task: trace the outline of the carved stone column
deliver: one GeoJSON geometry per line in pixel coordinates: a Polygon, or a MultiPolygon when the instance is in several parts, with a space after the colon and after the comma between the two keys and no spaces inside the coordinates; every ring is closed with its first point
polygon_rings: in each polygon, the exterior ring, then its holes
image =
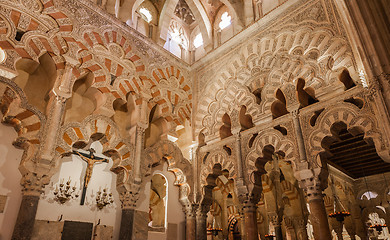
{"type": "Polygon", "coordinates": [[[43,191],[43,187],[49,182],[50,178],[44,175],[38,175],[34,173],[28,173],[22,177],[23,192],[22,201],[19,210],[18,215],[13,232],[12,240],[27,240],[31,238],[33,230],[40,195],[43,191]]]}
{"type": "Polygon", "coordinates": [[[299,111],[295,109],[292,114],[295,132],[297,137],[298,150],[300,159],[300,162],[296,164],[296,168],[294,174],[299,183],[301,189],[303,189],[306,194],[306,199],[309,205],[310,211],[310,216],[311,222],[313,226],[314,236],[316,240],[330,240],[332,239],[329,227],[328,218],[325,207],[323,199],[322,189],[326,187],[327,181],[326,183],[327,172],[323,169],[318,167],[314,169],[310,169],[308,160],[307,159],[305,145],[301,127],[299,117],[299,111]]]}
{"type": "Polygon", "coordinates": [[[136,203],[138,199],[138,192],[139,194],[138,186],[136,186],[136,188],[131,190],[125,191],[120,193],[120,198],[122,205],[122,209],[121,220],[120,229],[119,240],[131,240],[133,239],[133,235],[134,221],[136,203]]]}
{"type": "Polygon", "coordinates": [[[196,239],[199,240],[207,240],[207,214],[209,210],[209,206],[203,205],[201,205],[197,211],[196,216],[196,239]]]}
{"type": "Polygon", "coordinates": [[[185,239],[190,240],[196,240],[196,226],[197,228],[196,221],[196,216],[197,216],[196,212],[197,206],[195,205],[185,206],[186,222],[186,234],[185,239]]]}
{"type": "Polygon", "coordinates": [[[297,219],[295,222],[296,227],[297,239],[298,240],[308,240],[307,227],[307,221],[304,220],[306,219],[297,219]]]}
{"type": "Polygon", "coordinates": [[[268,217],[274,227],[275,231],[275,234],[276,240],[283,240],[283,235],[281,225],[281,220],[277,213],[272,213],[274,214],[269,214],[268,217]]]}
{"type": "Polygon", "coordinates": [[[251,201],[245,201],[243,204],[243,208],[244,218],[245,228],[244,235],[246,240],[258,240],[257,218],[257,211],[256,213],[257,208],[256,204],[251,201]]]}
{"type": "Polygon", "coordinates": [[[286,227],[286,236],[287,234],[286,239],[289,240],[296,240],[296,236],[294,227],[294,223],[293,219],[292,219],[288,217],[284,217],[284,223],[286,227]]]}
{"type": "Polygon", "coordinates": [[[306,193],[307,202],[308,202],[310,210],[310,215],[309,217],[313,226],[314,236],[316,240],[330,240],[332,239],[329,227],[328,218],[325,207],[322,194],[322,189],[319,182],[320,182],[317,176],[313,176],[313,177],[300,182],[301,187],[303,188],[306,193]]]}

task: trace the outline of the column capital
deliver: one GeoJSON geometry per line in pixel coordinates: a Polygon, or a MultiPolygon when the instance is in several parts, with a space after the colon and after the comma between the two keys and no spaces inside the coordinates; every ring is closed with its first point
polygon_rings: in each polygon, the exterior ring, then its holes
{"type": "Polygon", "coordinates": [[[318,169],[303,169],[294,173],[294,175],[298,181],[300,188],[303,189],[309,202],[313,200],[318,200],[323,198],[323,192],[322,194],[323,189],[325,189],[327,185],[326,177],[325,177],[321,175],[328,174],[318,169]]]}
{"type": "Polygon", "coordinates": [[[43,174],[41,174],[29,172],[29,173],[23,175],[21,180],[22,190],[23,195],[36,196],[40,196],[41,193],[43,193],[45,185],[47,185],[50,181],[50,176],[43,174]]]}
{"type": "Polygon", "coordinates": [[[256,212],[257,208],[257,207],[256,203],[254,203],[250,201],[244,201],[243,205],[243,209],[242,207],[244,213],[247,212],[256,212]]]}
{"type": "Polygon", "coordinates": [[[122,209],[134,209],[136,206],[137,201],[139,197],[139,189],[131,189],[133,190],[128,190],[119,192],[119,197],[122,204],[121,205],[122,209]]]}
{"type": "Polygon", "coordinates": [[[189,205],[184,206],[184,211],[187,218],[195,218],[197,214],[198,204],[187,204],[189,205]]]}
{"type": "Polygon", "coordinates": [[[281,220],[280,216],[276,213],[275,212],[273,213],[268,213],[268,217],[269,221],[274,225],[272,226],[278,227],[276,226],[281,226],[281,220]]]}
{"type": "Polygon", "coordinates": [[[294,222],[292,218],[284,216],[283,218],[285,225],[287,229],[294,229],[294,222]]]}
{"type": "Polygon", "coordinates": [[[207,216],[208,211],[209,213],[210,207],[209,205],[201,204],[200,204],[196,211],[196,213],[197,217],[201,217],[202,219],[202,217],[206,218],[207,216]]]}

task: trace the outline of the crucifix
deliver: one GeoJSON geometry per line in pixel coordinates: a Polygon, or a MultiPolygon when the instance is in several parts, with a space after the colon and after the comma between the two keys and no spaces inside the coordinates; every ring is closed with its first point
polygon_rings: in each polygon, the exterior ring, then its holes
{"type": "Polygon", "coordinates": [[[86,194],[86,190],[89,182],[91,178],[92,173],[94,164],[96,163],[100,163],[105,162],[103,163],[108,163],[108,159],[107,158],[99,157],[95,155],[94,156],[95,150],[91,148],[89,150],[89,154],[73,150],[73,154],[75,154],[81,157],[81,159],[85,161],[87,164],[86,172],[85,174],[83,188],[80,205],[84,205],[85,198],[86,194]]]}

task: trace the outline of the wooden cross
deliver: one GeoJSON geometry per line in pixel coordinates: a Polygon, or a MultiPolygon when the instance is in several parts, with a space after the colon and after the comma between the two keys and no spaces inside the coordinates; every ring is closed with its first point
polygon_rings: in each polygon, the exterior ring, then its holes
{"type": "Polygon", "coordinates": [[[94,156],[95,150],[91,148],[90,150],[89,148],[89,154],[84,153],[77,151],[74,150],[73,153],[81,157],[81,159],[85,161],[87,163],[87,167],[86,172],[84,179],[83,190],[82,192],[80,205],[84,205],[85,200],[86,192],[87,187],[92,175],[93,167],[95,163],[100,163],[105,162],[103,163],[108,163],[108,159],[102,157],[94,156]]]}

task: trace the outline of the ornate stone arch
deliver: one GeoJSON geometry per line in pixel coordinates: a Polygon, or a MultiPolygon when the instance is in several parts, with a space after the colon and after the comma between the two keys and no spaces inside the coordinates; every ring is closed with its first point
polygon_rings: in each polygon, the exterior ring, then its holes
{"type": "MultiPolygon", "coordinates": [[[[65,21],[61,21],[64,25],[66,21],[68,23],[66,29],[72,28],[72,24],[68,18],[64,13],[58,11],[53,8],[48,12],[42,15],[41,11],[47,6],[43,6],[36,2],[31,5],[24,1],[21,2],[27,6],[20,6],[20,9],[15,9],[14,6],[9,5],[5,5],[4,11],[0,11],[0,18],[5,24],[5,26],[0,27],[0,37],[3,41],[0,41],[0,47],[6,51],[13,51],[21,58],[30,59],[35,61],[46,52],[50,54],[54,61],[58,71],[61,71],[65,68],[64,59],[61,55],[68,51],[68,46],[62,35],[65,27],[56,20],[59,18],[66,19],[65,21]],[[23,7],[26,7],[25,11],[23,11],[23,7]],[[6,19],[12,19],[10,21],[6,19]],[[26,13],[28,10],[29,14],[26,13]]],[[[14,63],[7,63],[7,61],[14,61],[14,58],[11,58],[4,63],[11,68],[15,68],[14,63]]]]}
{"type": "Polygon", "coordinates": [[[252,147],[249,151],[248,155],[246,157],[246,161],[248,176],[251,176],[252,172],[256,170],[255,164],[258,157],[263,157],[262,151],[264,147],[269,145],[273,147],[275,152],[282,152],[285,154],[284,159],[286,161],[290,161],[294,166],[298,159],[299,159],[296,144],[286,137],[284,136],[278,131],[274,129],[268,129],[263,131],[258,134],[253,143],[252,147]]]}
{"type": "Polygon", "coordinates": [[[246,87],[232,80],[222,89],[221,89],[216,93],[215,98],[209,105],[207,111],[207,115],[203,119],[202,125],[207,129],[208,135],[217,134],[219,130],[222,125],[222,117],[226,112],[230,117],[234,118],[236,113],[237,115],[240,110],[241,106],[246,106],[246,113],[252,116],[254,119],[259,117],[261,113],[258,108],[255,97],[246,87]]]}
{"type": "Polygon", "coordinates": [[[277,32],[271,32],[267,35],[249,42],[241,47],[240,51],[231,57],[231,61],[219,68],[218,75],[211,77],[216,80],[207,84],[205,96],[209,96],[202,99],[198,105],[198,110],[195,116],[196,133],[205,126],[202,123],[206,117],[208,107],[214,100],[217,93],[220,89],[224,89],[225,84],[232,79],[237,79],[243,86],[257,86],[256,82],[252,82],[262,78],[265,84],[262,90],[262,101],[260,108],[262,112],[266,111],[269,107],[270,103],[274,100],[275,87],[282,82],[288,81],[292,82],[300,77],[304,78],[306,82],[306,87],[310,86],[319,91],[326,91],[325,88],[333,85],[342,88],[342,84],[338,80],[332,73],[337,72],[342,68],[346,68],[352,75],[356,75],[356,65],[353,59],[352,51],[346,40],[336,36],[333,31],[325,27],[313,29],[310,25],[304,25],[295,31],[288,29],[277,32]],[[279,71],[275,71],[276,65],[279,71]]]}
{"type": "Polygon", "coordinates": [[[170,66],[163,69],[159,68],[152,70],[152,77],[150,81],[152,85],[150,88],[153,101],[157,104],[161,106],[163,117],[165,117],[168,122],[174,122],[178,125],[183,124],[183,126],[186,119],[190,119],[192,110],[192,90],[190,86],[191,85],[187,78],[185,78],[182,72],[178,67],[170,66]]]}
{"type": "Polygon", "coordinates": [[[102,153],[112,159],[114,163],[110,170],[118,174],[117,181],[117,189],[131,182],[132,178],[133,161],[134,147],[129,143],[123,140],[114,122],[107,117],[99,115],[93,115],[88,117],[81,123],[70,123],[62,127],[61,133],[57,142],[56,153],[57,156],[66,156],[71,154],[74,148],[83,148],[93,141],[99,141],[103,147],[102,153]]]}
{"type": "Polygon", "coordinates": [[[222,150],[217,150],[208,155],[201,169],[200,174],[200,182],[202,186],[204,186],[209,184],[207,178],[214,173],[213,169],[216,164],[220,164],[222,168],[221,170],[225,170],[225,169],[229,171],[229,178],[231,178],[235,179],[237,175],[236,168],[236,167],[232,159],[226,152],[227,151],[220,149],[222,150]]]}
{"type": "MultiPolygon", "coordinates": [[[[76,77],[86,72],[90,72],[94,74],[94,79],[93,86],[99,90],[104,94],[109,93],[112,101],[119,98],[126,99],[126,95],[130,92],[134,95],[145,89],[143,81],[148,79],[145,75],[145,65],[137,52],[132,47],[132,43],[119,30],[113,29],[106,29],[100,35],[101,30],[95,29],[85,28],[82,32],[83,39],[79,41],[73,38],[69,38],[68,41],[78,43],[78,48],[77,57],[80,63],[79,69],[75,73],[76,77]]],[[[71,82],[67,88],[70,92],[74,82],[71,82]]]]}
{"type": "MultiPolygon", "coordinates": [[[[0,107],[2,114],[1,123],[12,126],[19,136],[13,141],[13,145],[24,150],[24,156],[23,154],[21,165],[26,162],[33,160],[37,153],[41,142],[42,127],[46,121],[46,117],[36,108],[28,104],[27,99],[22,90],[14,82],[4,78],[5,77],[0,76],[0,107]]],[[[23,174],[24,168],[20,168],[23,174]]]]}
{"type": "Polygon", "coordinates": [[[322,166],[321,160],[319,154],[326,152],[322,146],[322,140],[326,137],[331,137],[332,135],[331,129],[332,125],[338,122],[344,122],[347,126],[347,130],[357,128],[364,133],[364,139],[372,140],[379,156],[386,162],[390,162],[389,149],[389,143],[383,135],[374,116],[366,111],[361,110],[353,104],[343,103],[338,103],[337,106],[330,107],[324,110],[319,116],[312,132],[308,134],[308,143],[309,147],[308,150],[311,154],[309,157],[311,161],[319,166],[322,166]]]}
{"type": "Polygon", "coordinates": [[[188,160],[184,158],[181,151],[173,142],[167,141],[160,141],[156,144],[146,149],[144,153],[145,160],[142,166],[142,176],[149,175],[153,165],[160,164],[165,160],[168,164],[168,170],[174,173],[176,179],[174,185],[178,186],[180,190],[179,193],[179,200],[183,206],[187,206],[192,203],[190,201],[190,196],[193,195],[193,191],[191,191],[191,187],[193,183],[192,165],[188,160]]]}

